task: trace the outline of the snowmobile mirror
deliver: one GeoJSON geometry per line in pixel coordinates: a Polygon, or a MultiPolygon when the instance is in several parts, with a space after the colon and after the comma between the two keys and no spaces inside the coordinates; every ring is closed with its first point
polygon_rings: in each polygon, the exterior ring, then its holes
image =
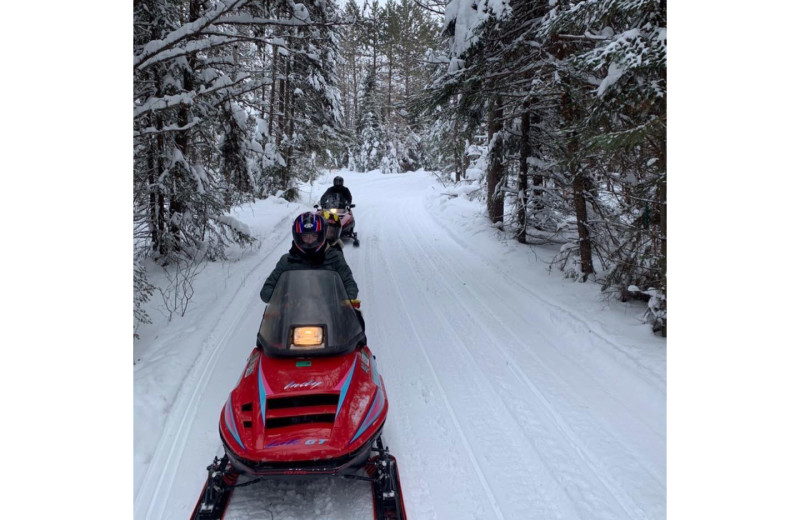
{"type": "Polygon", "coordinates": [[[354,208],[357,206],[354,204],[350,204],[349,208],[350,206],[350,208],[354,208]]]}
{"type": "Polygon", "coordinates": [[[315,209],[319,209],[319,205],[318,204],[314,204],[314,206],[313,206],[315,209]]]}

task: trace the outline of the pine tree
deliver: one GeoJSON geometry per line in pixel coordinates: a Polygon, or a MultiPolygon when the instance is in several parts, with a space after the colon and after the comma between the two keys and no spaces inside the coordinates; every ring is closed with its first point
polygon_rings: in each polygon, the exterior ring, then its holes
{"type": "Polygon", "coordinates": [[[666,331],[666,3],[660,0],[585,1],[572,9],[554,10],[548,17],[544,28],[551,33],[583,41],[587,49],[573,57],[573,64],[591,78],[592,95],[585,119],[587,153],[595,154],[603,168],[598,170],[614,203],[612,207],[597,208],[603,213],[602,226],[595,226],[606,235],[605,259],[613,267],[604,282],[604,287],[615,287],[625,296],[630,286],[650,288],[645,294],[655,309],[653,322],[655,330],[666,331]]]}
{"type": "Polygon", "coordinates": [[[191,269],[196,262],[223,258],[228,244],[253,242],[247,228],[227,214],[234,204],[291,187],[292,179],[313,169],[315,155],[327,147],[325,142],[335,140],[341,118],[337,71],[337,10],[332,0],[316,0],[310,10],[290,0],[278,0],[268,3],[249,0],[137,0],[134,4],[134,225],[137,265],[135,275],[137,320],[146,319],[142,305],[150,295],[145,266],[149,257],[168,269],[191,269]],[[280,18],[293,20],[289,25],[280,18]]]}
{"type": "Polygon", "coordinates": [[[369,171],[379,167],[383,158],[383,148],[385,140],[385,135],[380,117],[379,102],[375,75],[372,70],[368,69],[365,76],[362,89],[363,94],[360,102],[361,112],[357,127],[357,131],[359,138],[359,146],[355,161],[358,171],[369,171]]]}
{"type": "MultiPolygon", "coordinates": [[[[665,61],[665,1],[651,0],[524,1],[450,0],[445,8],[445,34],[449,36],[449,64],[428,90],[428,110],[450,119],[453,136],[463,127],[468,138],[487,132],[491,137],[485,154],[488,215],[497,221],[496,197],[505,191],[505,216],[513,216],[513,233],[520,242],[556,241],[565,244],[555,262],[570,274],[584,280],[596,275],[605,287],[614,287],[626,298],[628,286],[644,286],[640,293],[657,299],[656,327],[663,326],[666,289],[665,61]],[[500,112],[505,123],[502,153],[496,145],[500,112]],[[503,99],[501,105],[486,100],[503,99]]],[[[458,170],[460,146],[454,146],[449,164],[458,170]]]]}

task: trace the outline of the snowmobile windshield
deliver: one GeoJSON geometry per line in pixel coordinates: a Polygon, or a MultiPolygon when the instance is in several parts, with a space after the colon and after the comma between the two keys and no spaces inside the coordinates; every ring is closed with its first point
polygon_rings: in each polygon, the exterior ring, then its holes
{"type": "Polygon", "coordinates": [[[350,302],[340,276],[336,271],[315,269],[285,271],[279,278],[262,321],[258,334],[258,342],[268,355],[293,357],[337,354],[351,351],[365,338],[355,311],[350,302]]]}
{"type": "Polygon", "coordinates": [[[346,197],[342,193],[336,192],[327,192],[322,198],[320,202],[323,209],[340,209],[345,210],[348,204],[346,197]]]}

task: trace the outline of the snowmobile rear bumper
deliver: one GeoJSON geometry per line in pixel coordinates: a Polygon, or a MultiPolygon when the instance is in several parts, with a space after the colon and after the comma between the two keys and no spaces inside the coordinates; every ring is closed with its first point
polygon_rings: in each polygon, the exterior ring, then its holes
{"type": "Polygon", "coordinates": [[[310,460],[276,461],[254,460],[248,459],[237,454],[227,445],[223,436],[221,435],[224,450],[233,467],[237,472],[254,476],[276,478],[327,476],[349,473],[355,473],[367,463],[373,445],[382,432],[382,426],[377,431],[355,450],[335,458],[310,460]]]}

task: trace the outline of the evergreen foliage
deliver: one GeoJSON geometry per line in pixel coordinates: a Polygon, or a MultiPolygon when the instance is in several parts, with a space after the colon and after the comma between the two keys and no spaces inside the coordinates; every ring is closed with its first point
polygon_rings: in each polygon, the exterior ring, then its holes
{"type": "Polygon", "coordinates": [[[553,264],[578,281],[594,280],[621,298],[648,298],[653,330],[666,331],[666,1],[660,0],[411,0],[347,0],[341,8],[335,0],[135,0],[134,5],[134,192],[136,320],[148,321],[143,305],[155,290],[146,277],[148,260],[172,267],[223,258],[229,244],[253,242],[246,229],[227,214],[234,205],[275,194],[292,200],[297,182],[314,178],[320,167],[345,166],[358,171],[406,172],[425,167],[480,187],[490,221],[520,243],[562,245],[553,264]]]}
{"type": "Polygon", "coordinates": [[[337,73],[337,9],[333,0],[317,0],[308,7],[290,0],[270,2],[250,0],[137,0],[134,6],[134,241],[139,262],[134,272],[136,320],[148,320],[142,306],[152,294],[142,262],[151,257],[163,266],[191,266],[197,262],[224,258],[226,247],[232,243],[247,244],[254,240],[243,225],[227,214],[233,205],[278,192],[289,193],[294,178],[314,171],[314,160],[336,137],[342,120],[337,73]]]}
{"type": "Polygon", "coordinates": [[[427,90],[427,111],[442,119],[435,126],[443,144],[449,128],[453,146],[445,146],[438,158],[441,165],[453,168],[457,178],[464,169],[465,151],[477,144],[483,153],[479,161],[484,170],[488,216],[524,243],[561,242],[562,252],[553,263],[578,280],[597,279],[605,289],[614,289],[621,298],[649,297],[654,331],[666,331],[666,3],[658,0],[555,0],[450,0],[446,6],[443,30],[449,44],[448,65],[439,67],[439,75],[427,90]],[[504,138],[501,150],[496,136],[504,138]]]}

